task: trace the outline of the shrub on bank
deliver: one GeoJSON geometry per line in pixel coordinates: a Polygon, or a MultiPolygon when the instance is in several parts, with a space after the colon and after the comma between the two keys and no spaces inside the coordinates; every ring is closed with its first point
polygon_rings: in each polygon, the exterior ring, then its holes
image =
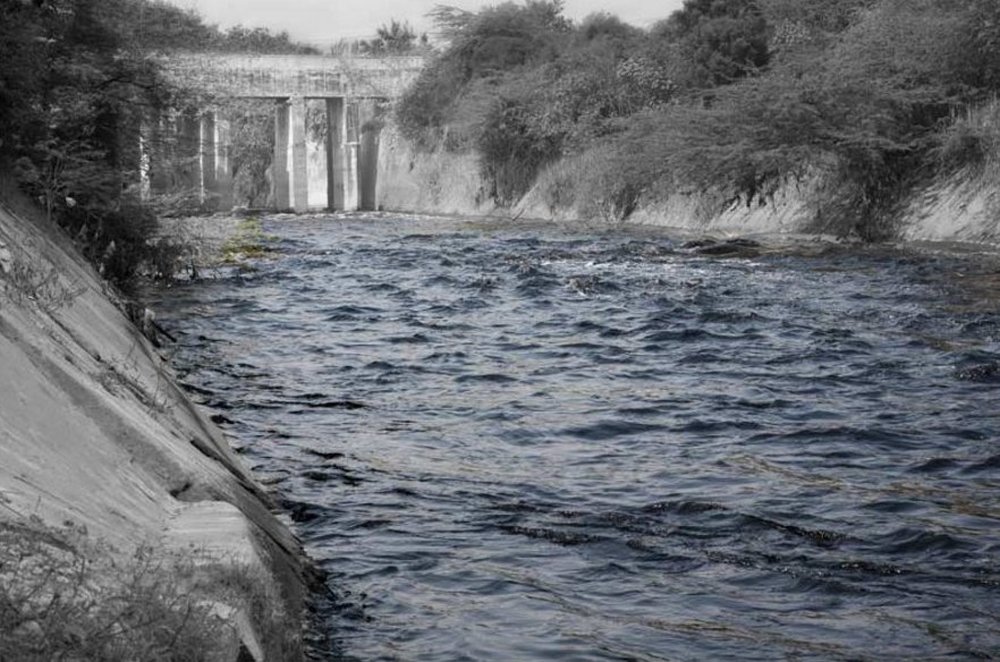
{"type": "Polygon", "coordinates": [[[824,173],[830,195],[822,207],[825,214],[835,220],[836,231],[874,241],[892,236],[894,208],[913,184],[933,174],[933,153],[955,108],[974,101],[978,91],[962,82],[967,47],[968,16],[951,4],[932,0],[912,1],[886,0],[856,14],[856,20],[830,47],[776,64],[764,75],[718,90],[711,106],[691,109],[683,118],[663,117],[659,127],[652,130],[654,144],[661,143],[667,172],[674,181],[699,191],[722,188],[748,204],[766,201],[783,182],[819,171],[824,173]]]}
{"type": "Polygon", "coordinates": [[[285,613],[269,579],[253,569],[227,561],[200,556],[197,550],[164,553],[148,546],[137,548],[131,556],[121,557],[115,549],[89,540],[83,530],[71,528],[54,528],[31,521],[0,523],[0,660],[24,662],[59,660],[85,660],[97,662],[228,660],[241,645],[234,618],[237,610],[245,615],[257,635],[265,639],[265,659],[296,660],[303,656],[300,622],[285,613]]]}
{"type": "MultiPolygon", "coordinates": [[[[433,148],[445,136],[461,135],[448,146],[477,151],[485,195],[508,207],[530,190],[552,208],[567,204],[589,216],[621,221],[642,203],[672,195],[697,194],[731,204],[768,205],[777,189],[806,177],[824,182],[815,188],[818,228],[875,241],[893,236],[895,211],[911,187],[942,171],[976,163],[994,148],[993,129],[983,115],[968,112],[993,98],[1000,82],[1000,4],[987,0],[803,0],[727,0],[723,2],[687,0],[681,10],[646,33],[629,31],[606,16],[590,19],[556,40],[544,56],[492,61],[487,75],[464,45],[479,16],[466,14],[452,25],[454,40],[401,104],[398,118],[405,130],[433,148]]],[[[507,17],[530,10],[529,4],[504,6],[507,17]]]]}
{"type": "Polygon", "coordinates": [[[452,113],[461,106],[461,99],[476,88],[476,82],[497,79],[511,72],[530,69],[553,59],[568,33],[569,23],[561,14],[562,4],[557,0],[527,0],[522,6],[509,1],[474,13],[443,6],[435,10],[435,18],[440,30],[450,41],[450,45],[423,70],[417,80],[398,104],[397,115],[403,135],[416,144],[428,147],[438,144],[443,138],[452,113]]]}
{"type": "Polygon", "coordinates": [[[980,169],[1000,154],[1000,103],[995,99],[982,106],[957,111],[954,118],[940,134],[936,152],[938,167],[946,172],[954,172],[965,168],[980,169]]]}
{"type": "Polygon", "coordinates": [[[212,605],[184,589],[184,576],[191,572],[175,558],[167,562],[155,560],[149,548],[140,550],[127,562],[114,561],[106,550],[90,549],[91,555],[84,554],[77,533],[33,526],[2,524],[0,532],[0,659],[28,662],[35,660],[78,659],[98,662],[136,660],[219,660],[227,642],[231,647],[234,635],[229,626],[213,612],[212,605]]]}

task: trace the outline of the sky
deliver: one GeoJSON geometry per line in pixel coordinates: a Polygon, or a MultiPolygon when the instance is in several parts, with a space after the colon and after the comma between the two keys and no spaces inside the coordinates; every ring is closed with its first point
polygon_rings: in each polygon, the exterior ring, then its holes
{"type": "MultiPolygon", "coordinates": [[[[500,2],[477,0],[169,0],[174,4],[186,9],[194,9],[209,23],[225,28],[240,24],[249,27],[266,27],[274,31],[287,31],[294,39],[324,47],[346,38],[367,38],[374,34],[376,28],[394,19],[407,21],[419,32],[431,31],[432,26],[425,15],[435,6],[441,4],[472,10],[500,2]]],[[[643,27],[668,16],[682,5],[683,0],[565,0],[565,15],[577,21],[592,13],[603,11],[616,15],[628,23],[643,27]]]]}

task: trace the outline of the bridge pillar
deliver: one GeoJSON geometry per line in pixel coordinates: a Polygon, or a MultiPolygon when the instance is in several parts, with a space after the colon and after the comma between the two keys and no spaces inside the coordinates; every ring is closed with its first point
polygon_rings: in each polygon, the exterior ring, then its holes
{"type": "Polygon", "coordinates": [[[200,134],[201,138],[200,153],[200,168],[201,186],[200,199],[203,205],[212,209],[230,210],[233,205],[232,179],[229,168],[229,122],[215,111],[208,111],[201,116],[200,134]]]}
{"type": "Polygon", "coordinates": [[[326,98],[328,132],[327,151],[328,209],[340,211],[354,211],[360,209],[359,172],[359,110],[357,101],[342,97],[326,98]]]}
{"type": "Polygon", "coordinates": [[[234,204],[234,189],[230,159],[231,137],[230,120],[226,117],[220,117],[216,115],[216,174],[217,190],[219,198],[218,208],[227,211],[232,209],[234,204]]]}
{"type": "Polygon", "coordinates": [[[290,129],[291,143],[291,179],[290,188],[292,195],[292,208],[297,212],[308,212],[308,191],[306,106],[305,98],[301,97],[292,98],[290,106],[290,117],[291,125],[290,129]]]}
{"type": "Polygon", "coordinates": [[[214,209],[217,202],[217,192],[218,188],[217,175],[217,163],[216,118],[214,112],[209,111],[201,114],[199,128],[200,142],[199,151],[200,161],[199,165],[200,183],[199,199],[203,206],[214,209]]]}
{"type": "Polygon", "coordinates": [[[359,194],[358,209],[364,211],[375,211],[378,207],[378,183],[377,178],[380,135],[380,127],[377,122],[378,102],[372,99],[366,99],[360,106],[358,119],[360,124],[359,134],[358,175],[359,194]]]}
{"type": "Polygon", "coordinates": [[[276,114],[274,156],[272,170],[273,187],[276,205],[279,210],[292,210],[296,212],[304,212],[308,210],[308,184],[305,117],[306,113],[305,98],[297,97],[286,101],[279,101],[276,114]]]}
{"type": "Polygon", "coordinates": [[[274,149],[271,173],[271,187],[276,209],[284,210],[291,209],[289,183],[289,109],[286,102],[279,100],[275,108],[275,126],[274,149]]]}
{"type": "Polygon", "coordinates": [[[326,98],[327,132],[326,157],[327,161],[327,189],[328,209],[332,211],[341,211],[346,209],[344,183],[344,162],[345,156],[343,144],[346,130],[345,105],[343,97],[326,98]]]}
{"type": "Polygon", "coordinates": [[[349,99],[345,101],[344,166],[344,191],[345,209],[354,211],[359,209],[358,165],[359,147],[359,108],[356,100],[349,99]]]}
{"type": "Polygon", "coordinates": [[[139,174],[140,192],[140,196],[141,200],[146,201],[150,200],[151,192],[150,163],[150,142],[149,127],[144,124],[138,138],[139,142],[140,156],[139,174]]]}
{"type": "Polygon", "coordinates": [[[147,144],[148,162],[148,168],[146,172],[149,181],[150,193],[155,194],[166,194],[170,189],[170,171],[172,167],[174,157],[172,148],[175,140],[176,122],[172,109],[166,111],[153,111],[149,118],[149,139],[147,144]]]}
{"type": "Polygon", "coordinates": [[[229,121],[211,110],[199,116],[188,112],[179,116],[175,109],[149,111],[143,118],[139,134],[140,159],[139,166],[141,194],[144,199],[178,190],[197,189],[199,202],[209,208],[231,209],[233,204],[232,177],[229,160],[229,121]]]}
{"type": "Polygon", "coordinates": [[[154,189],[154,166],[158,166],[155,153],[158,148],[158,143],[160,139],[160,127],[161,117],[158,111],[147,111],[142,119],[139,137],[140,161],[139,173],[140,177],[140,191],[141,199],[145,201],[149,200],[154,189]]]}
{"type": "Polygon", "coordinates": [[[195,113],[189,111],[183,113],[178,120],[176,152],[178,159],[176,174],[176,187],[184,190],[201,189],[200,164],[200,131],[199,120],[195,113]]]}

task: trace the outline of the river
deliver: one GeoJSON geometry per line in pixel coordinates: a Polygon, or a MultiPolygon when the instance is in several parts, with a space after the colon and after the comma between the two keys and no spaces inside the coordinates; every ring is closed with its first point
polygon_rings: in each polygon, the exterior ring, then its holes
{"type": "Polygon", "coordinates": [[[703,244],[665,233],[373,214],[268,219],[264,229],[277,236],[272,257],[196,282],[181,282],[149,292],[163,326],[179,339],[169,350],[181,377],[280,501],[309,551],[329,573],[330,599],[321,606],[313,644],[318,658],[338,660],[578,660],[973,659],[1000,656],[1000,312],[980,258],[926,249],[845,247],[809,242],[777,251],[703,244]]]}

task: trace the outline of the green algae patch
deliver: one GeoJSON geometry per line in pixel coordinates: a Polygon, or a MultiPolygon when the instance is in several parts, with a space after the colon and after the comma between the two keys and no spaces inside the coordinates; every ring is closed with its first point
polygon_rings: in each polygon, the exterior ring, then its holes
{"type": "Polygon", "coordinates": [[[273,252],[272,245],[277,241],[277,237],[264,232],[262,222],[257,217],[250,217],[239,221],[235,232],[222,246],[221,254],[223,263],[238,263],[250,259],[257,259],[264,258],[273,252]]]}

